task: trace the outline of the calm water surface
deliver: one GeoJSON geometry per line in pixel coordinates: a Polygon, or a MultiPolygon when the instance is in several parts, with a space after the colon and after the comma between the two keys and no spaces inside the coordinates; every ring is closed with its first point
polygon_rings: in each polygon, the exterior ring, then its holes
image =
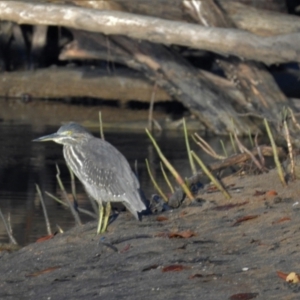
{"type": "MultiPolygon", "coordinates": [[[[60,166],[62,180],[70,194],[70,176],[62,155],[62,146],[52,142],[42,143],[33,143],[32,139],[57,131],[59,125],[54,127],[50,126],[37,127],[29,124],[17,124],[2,122],[0,126],[0,207],[6,218],[10,217],[14,236],[20,245],[24,245],[34,241],[38,238],[47,234],[41,205],[36,192],[36,184],[38,184],[43,192],[47,191],[61,198],[59,187],[56,180],[56,163],[60,166]]],[[[123,153],[133,168],[136,159],[138,163],[138,170],[141,186],[148,198],[155,192],[145,166],[145,157],[149,160],[154,171],[154,175],[165,191],[169,192],[163,180],[160,170],[159,160],[148,138],[145,133],[127,132],[105,132],[105,138],[123,153]]],[[[166,156],[182,176],[190,176],[191,174],[187,160],[185,143],[181,132],[164,132],[156,136],[157,141],[166,156]]],[[[74,225],[74,220],[69,211],[50,198],[45,195],[45,200],[52,229],[56,231],[56,224],[66,230],[74,225]]],[[[86,209],[92,210],[90,203],[80,183],[77,180],[76,185],[79,202],[79,206],[86,209]]],[[[1,220],[0,223],[0,243],[9,242],[1,220]]],[[[204,154],[199,152],[198,146],[193,143],[193,148],[205,159],[210,159],[204,154]]],[[[219,147],[219,139],[210,142],[210,144],[219,147]]],[[[82,214],[82,221],[87,222],[92,219],[82,214]]]]}

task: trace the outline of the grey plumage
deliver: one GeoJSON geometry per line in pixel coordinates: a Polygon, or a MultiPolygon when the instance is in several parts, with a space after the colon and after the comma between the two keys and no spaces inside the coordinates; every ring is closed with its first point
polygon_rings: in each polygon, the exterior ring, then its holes
{"type": "Polygon", "coordinates": [[[139,194],[139,183],[136,177],[132,171],[126,159],[114,146],[102,139],[96,138],[77,123],[70,123],[59,128],[57,133],[37,139],[36,141],[41,141],[52,140],[63,145],[63,151],[64,157],[68,165],[84,186],[89,195],[101,204],[104,202],[122,202],[131,213],[138,219],[138,213],[146,209],[145,205],[142,201],[139,194]]]}

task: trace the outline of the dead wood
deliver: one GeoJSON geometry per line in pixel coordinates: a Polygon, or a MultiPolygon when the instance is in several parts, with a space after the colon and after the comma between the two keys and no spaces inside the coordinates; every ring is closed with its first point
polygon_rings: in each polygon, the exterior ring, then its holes
{"type": "Polygon", "coordinates": [[[117,3],[117,2],[112,0],[108,1],[104,0],[88,0],[84,1],[80,0],[71,0],[69,1],[79,6],[90,8],[93,8],[99,10],[107,10],[124,11],[122,3],[117,3]]]}
{"type": "Polygon", "coordinates": [[[246,30],[255,34],[263,36],[267,36],[287,34],[295,32],[300,32],[300,26],[299,17],[291,15],[281,13],[274,11],[270,11],[253,7],[248,6],[243,4],[236,1],[222,0],[224,1],[218,0],[219,4],[233,22],[237,28],[246,30]]]}
{"type": "MultiPolygon", "coordinates": [[[[240,153],[231,156],[221,161],[218,161],[208,165],[209,169],[213,171],[219,171],[219,170],[234,166],[237,166],[249,160],[251,160],[251,158],[250,154],[246,153],[240,153]]],[[[273,156],[273,151],[271,147],[269,146],[259,146],[259,150],[262,155],[265,156],[273,156]]],[[[202,171],[197,174],[187,179],[190,184],[198,182],[203,175],[202,171]]],[[[280,158],[286,157],[286,154],[282,147],[277,147],[278,154],[280,158]]],[[[258,154],[258,149],[254,148],[251,152],[252,155],[257,156],[258,154]]]]}
{"type": "Polygon", "coordinates": [[[271,37],[260,37],[247,32],[234,29],[214,28],[207,28],[197,25],[154,18],[116,11],[101,11],[64,5],[42,4],[34,4],[15,1],[0,1],[0,19],[5,20],[14,21],[20,24],[47,25],[63,26],[97,32],[101,32],[108,35],[114,35],[119,34],[138,39],[144,39],[155,43],[174,44],[210,51],[224,55],[233,55],[244,59],[260,61],[269,64],[296,61],[300,62],[300,36],[296,33],[271,37]]]}
{"type": "MultiPolygon", "coordinates": [[[[243,93],[243,97],[232,97],[222,89],[214,82],[216,78],[206,76],[189,63],[179,54],[161,45],[153,44],[148,41],[167,44],[173,43],[211,51],[225,55],[229,54],[249,60],[254,59],[268,63],[287,61],[300,61],[300,52],[298,47],[300,43],[300,38],[298,34],[283,35],[264,38],[233,28],[235,24],[218,3],[211,0],[196,1],[202,9],[190,10],[198,15],[198,22],[202,22],[206,27],[180,22],[171,21],[131,14],[122,11],[127,8],[119,3],[111,2],[108,7],[111,11],[102,11],[63,5],[41,4],[33,4],[14,1],[7,2],[0,1],[0,17],[20,23],[39,24],[43,29],[47,25],[68,26],[72,28],[79,28],[89,31],[102,32],[110,36],[97,33],[95,39],[88,37],[80,45],[76,45],[81,39],[77,37],[60,56],[61,59],[75,57],[103,59],[115,63],[121,63],[142,73],[150,80],[164,89],[171,97],[180,101],[194,114],[201,120],[210,131],[219,134],[227,133],[232,130],[232,118],[239,134],[247,133],[249,128],[254,131],[259,129],[249,119],[239,113],[250,113],[276,121],[283,105],[287,106],[287,99],[281,92],[270,75],[262,65],[252,62],[242,62],[237,59],[228,59],[220,58],[220,65],[228,76],[243,93]],[[138,42],[128,37],[143,39],[147,41],[138,42]],[[87,48],[81,47],[84,43],[88,44],[87,48]]],[[[103,9],[102,4],[108,4],[103,2],[88,1],[84,4],[97,9],[103,9]]],[[[96,97],[93,88],[88,90],[80,89],[85,96],[96,97]]],[[[82,96],[75,86],[70,96],[82,96]]],[[[194,4],[195,1],[184,1],[183,3],[194,4]]],[[[25,94],[36,94],[35,89],[25,94]]],[[[33,46],[37,43],[33,37],[33,46]]],[[[162,3],[169,3],[167,0],[162,3]]]]}
{"type": "MultiPolygon", "coordinates": [[[[100,34],[87,32],[79,30],[71,30],[74,40],[65,46],[62,50],[59,56],[59,60],[102,60],[112,64],[108,67],[113,71],[115,70],[114,65],[116,63],[122,64],[139,71],[143,73],[143,65],[132,59],[132,55],[120,47],[108,37],[100,34]]],[[[238,106],[243,107],[247,106],[248,104],[244,95],[237,88],[235,83],[224,78],[207,71],[197,69],[197,77],[200,81],[204,77],[208,82],[212,82],[213,86],[216,86],[219,92],[229,96],[238,106]]],[[[170,95],[168,99],[172,99],[170,95]]]]}
{"type": "MultiPolygon", "coordinates": [[[[263,1],[259,2],[247,1],[218,0],[217,2],[233,22],[236,28],[243,29],[261,36],[267,36],[287,34],[300,31],[299,17],[291,15],[285,14],[286,10],[283,6],[275,3],[272,5],[263,1]],[[268,8],[272,8],[272,10],[267,10],[268,8]],[[278,12],[281,7],[280,13],[278,12]]],[[[152,0],[146,0],[142,1],[138,0],[125,1],[117,1],[113,2],[123,6],[128,12],[151,16],[165,19],[181,21],[189,21],[188,13],[185,9],[185,3],[190,4],[194,3],[199,6],[200,1],[185,0],[160,0],[158,6],[153,4],[152,0]]],[[[80,5],[86,6],[85,1],[80,1],[80,5]]]]}
{"type": "MultiPolygon", "coordinates": [[[[60,60],[79,60],[98,59],[112,63],[105,70],[101,71],[88,68],[51,68],[32,71],[17,71],[10,73],[3,73],[0,77],[1,96],[12,97],[18,97],[27,94],[34,98],[92,97],[97,97],[109,100],[113,100],[120,99],[120,101],[136,100],[141,101],[150,101],[153,85],[150,83],[138,73],[127,70],[123,72],[114,67],[114,63],[118,63],[126,65],[136,70],[143,71],[143,65],[132,59],[130,54],[118,46],[110,39],[104,35],[75,30],[71,30],[74,36],[74,41],[66,45],[63,49],[60,55],[60,60]]],[[[223,78],[206,71],[197,70],[199,75],[199,80],[204,77],[215,85],[220,91],[224,90],[234,101],[242,106],[247,104],[243,95],[236,89],[235,84],[223,78]]],[[[158,87],[155,100],[158,101],[169,101],[173,98],[158,87]]]]}
{"type": "MultiPolygon", "coordinates": [[[[272,4],[265,1],[247,1],[217,0],[218,3],[234,23],[236,28],[243,29],[262,36],[268,36],[292,33],[300,31],[299,17],[282,13],[287,11],[283,6],[276,3],[272,4]],[[267,10],[268,8],[272,8],[272,10],[267,10]],[[280,13],[278,12],[281,7],[280,13]]],[[[200,1],[185,0],[160,0],[159,6],[153,4],[153,0],[146,0],[142,1],[138,0],[132,0],[128,1],[116,0],[116,2],[123,7],[129,12],[144,15],[165,19],[181,21],[190,21],[188,13],[185,9],[185,2],[189,5],[199,5],[200,1]]],[[[80,5],[87,5],[82,0],[80,5]]]]}
{"type": "Polygon", "coordinates": [[[74,36],[76,40],[62,52],[61,57],[68,56],[78,52],[80,57],[84,52],[89,57],[104,59],[108,57],[110,61],[120,62],[132,68],[141,72],[154,83],[158,84],[161,87],[173,98],[181,102],[212,132],[220,134],[224,134],[232,130],[232,119],[235,120],[237,131],[241,134],[248,132],[248,128],[258,129],[244,118],[240,118],[231,104],[237,102],[221,90],[206,76],[200,72],[179,55],[160,45],[144,42],[137,42],[126,37],[117,36],[108,38],[97,34],[73,30],[74,36]]]}
{"type": "MultiPolygon", "coordinates": [[[[209,166],[212,171],[216,171],[224,168],[241,164],[249,160],[251,160],[251,156],[247,153],[239,153],[225,159],[226,160],[216,162],[209,165],[209,166]]],[[[273,156],[273,152],[271,147],[269,146],[259,146],[260,152],[263,156],[273,156]]],[[[284,148],[278,147],[277,149],[279,157],[281,157],[281,158],[286,156],[286,154],[283,149],[284,148]]],[[[257,156],[258,154],[258,149],[254,148],[251,152],[252,155],[257,156]]]]}
{"type": "Polygon", "coordinates": [[[129,39],[125,37],[115,37],[111,39],[121,47],[130,53],[135,60],[143,66],[145,72],[144,73],[148,78],[162,87],[174,98],[181,102],[212,132],[219,134],[226,134],[233,129],[231,120],[234,119],[236,123],[236,128],[239,134],[243,134],[247,132],[249,127],[254,128],[249,121],[240,119],[232,105],[232,99],[227,95],[221,94],[217,87],[210,82],[203,76],[195,68],[179,55],[162,46],[153,44],[146,42],[134,43],[129,39]]]}
{"type": "MultiPolygon", "coordinates": [[[[125,65],[133,69],[138,71],[143,72],[143,65],[137,61],[133,59],[131,54],[127,51],[115,43],[111,38],[100,33],[95,33],[78,30],[71,29],[74,40],[68,44],[64,46],[59,56],[59,60],[70,60],[74,59],[83,60],[102,60],[108,63],[113,63],[111,66],[114,70],[114,63],[125,65]]],[[[131,42],[135,44],[136,40],[131,42]]]]}
{"type": "Polygon", "coordinates": [[[187,15],[183,9],[182,0],[160,0],[156,2],[158,4],[154,5],[154,0],[142,0],[144,1],[136,0],[125,1],[121,0],[115,0],[114,2],[120,5],[128,12],[141,15],[145,15],[163,19],[181,21],[187,19],[187,15]]]}
{"type": "MultiPolygon", "coordinates": [[[[112,62],[111,68],[114,70],[114,62],[121,63],[141,72],[145,72],[147,71],[142,62],[138,62],[138,59],[133,59],[133,55],[124,48],[118,46],[116,42],[111,40],[109,37],[99,34],[76,30],[72,30],[74,41],[64,47],[60,56],[61,59],[97,59],[112,62]]],[[[211,82],[218,92],[224,99],[224,95],[228,95],[232,102],[233,100],[235,105],[246,108],[249,112],[249,98],[242,89],[238,89],[235,81],[229,81],[223,78],[202,70],[197,70],[197,74],[195,76],[200,80],[206,79],[205,81],[211,82]]],[[[230,70],[233,72],[241,72],[245,78],[252,78],[255,84],[254,78],[257,78],[257,74],[251,74],[248,76],[246,71],[250,68],[245,64],[240,63],[240,66],[244,66],[245,70],[235,71],[237,70],[230,70]]],[[[251,114],[239,114],[240,117],[246,118],[255,116],[260,117],[257,121],[261,121],[262,115],[258,111],[253,109],[251,114]]],[[[146,52],[142,49],[140,43],[136,46],[143,54],[145,59],[146,52]]],[[[151,72],[147,75],[152,81],[157,79],[154,74],[151,78],[151,72]]],[[[169,89],[165,82],[166,81],[161,81],[161,86],[164,88],[169,89]]],[[[180,101],[183,100],[175,94],[172,97],[180,101]]],[[[149,56],[147,60],[149,62],[154,59],[149,56]]],[[[230,65],[230,69],[234,69],[234,65],[230,65]]],[[[150,64],[154,66],[157,64],[153,62],[150,64]]],[[[135,42],[131,41],[132,48],[135,42]]],[[[260,68],[258,69],[262,72],[266,72],[260,68]]],[[[274,90],[279,89],[275,85],[274,90]]],[[[276,119],[270,119],[272,122],[276,120],[276,119]]],[[[182,74],[180,70],[178,74],[182,74]]],[[[163,64],[167,64],[164,61],[163,64]]],[[[272,77],[272,83],[274,84],[272,77]]],[[[152,55],[148,53],[147,55],[152,55]]],[[[293,107],[294,102],[292,104],[293,107]]]]}
{"type": "MultiPolygon", "coordinates": [[[[224,71],[227,77],[235,83],[237,88],[241,90],[245,97],[248,104],[244,110],[261,116],[273,121],[273,128],[276,128],[276,123],[280,123],[280,112],[283,106],[289,106],[288,100],[279,88],[271,75],[262,64],[254,62],[243,62],[233,58],[227,59],[221,58],[218,59],[219,65],[224,71]]],[[[197,21],[202,22],[205,26],[234,27],[233,23],[214,0],[203,0],[197,2],[201,4],[201,16],[198,17],[197,21]]],[[[195,11],[192,6],[191,12],[195,11]]],[[[195,13],[191,15],[196,15],[195,13]]]]}

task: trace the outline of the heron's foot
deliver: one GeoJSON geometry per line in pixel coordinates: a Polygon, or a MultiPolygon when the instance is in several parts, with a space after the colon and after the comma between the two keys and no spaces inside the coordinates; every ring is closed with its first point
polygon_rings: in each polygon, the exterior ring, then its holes
{"type": "Polygon", "coordinates": [[[106,227],[102,227],[100,233],[102,233],[106,232],[107,226],[106,227]]]}

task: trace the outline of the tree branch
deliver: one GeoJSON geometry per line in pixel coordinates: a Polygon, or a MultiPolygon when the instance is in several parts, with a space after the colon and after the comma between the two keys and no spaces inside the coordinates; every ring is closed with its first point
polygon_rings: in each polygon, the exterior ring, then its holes
{"type": "Polygon", "coordinates": [[[236,29],[208,28],[201,26],[183,22],[172,21],[127,13],[115,11],[100,11],[63,5],[45,4],[36,4],[14,1],[0,1],[0,19],[12,21],[22,24],[45,25],[63,26],[95,32],[101,32],[108,35],[124,35],[132,38],[148,40],[155,43],[174,44],[210,51],[224,55],[233,55],[244,59],[260,61],[269,64],[297,61],[300,62],[300,37],[299,33],[268,37],[260,37],[250,33],[236,29]]]}

